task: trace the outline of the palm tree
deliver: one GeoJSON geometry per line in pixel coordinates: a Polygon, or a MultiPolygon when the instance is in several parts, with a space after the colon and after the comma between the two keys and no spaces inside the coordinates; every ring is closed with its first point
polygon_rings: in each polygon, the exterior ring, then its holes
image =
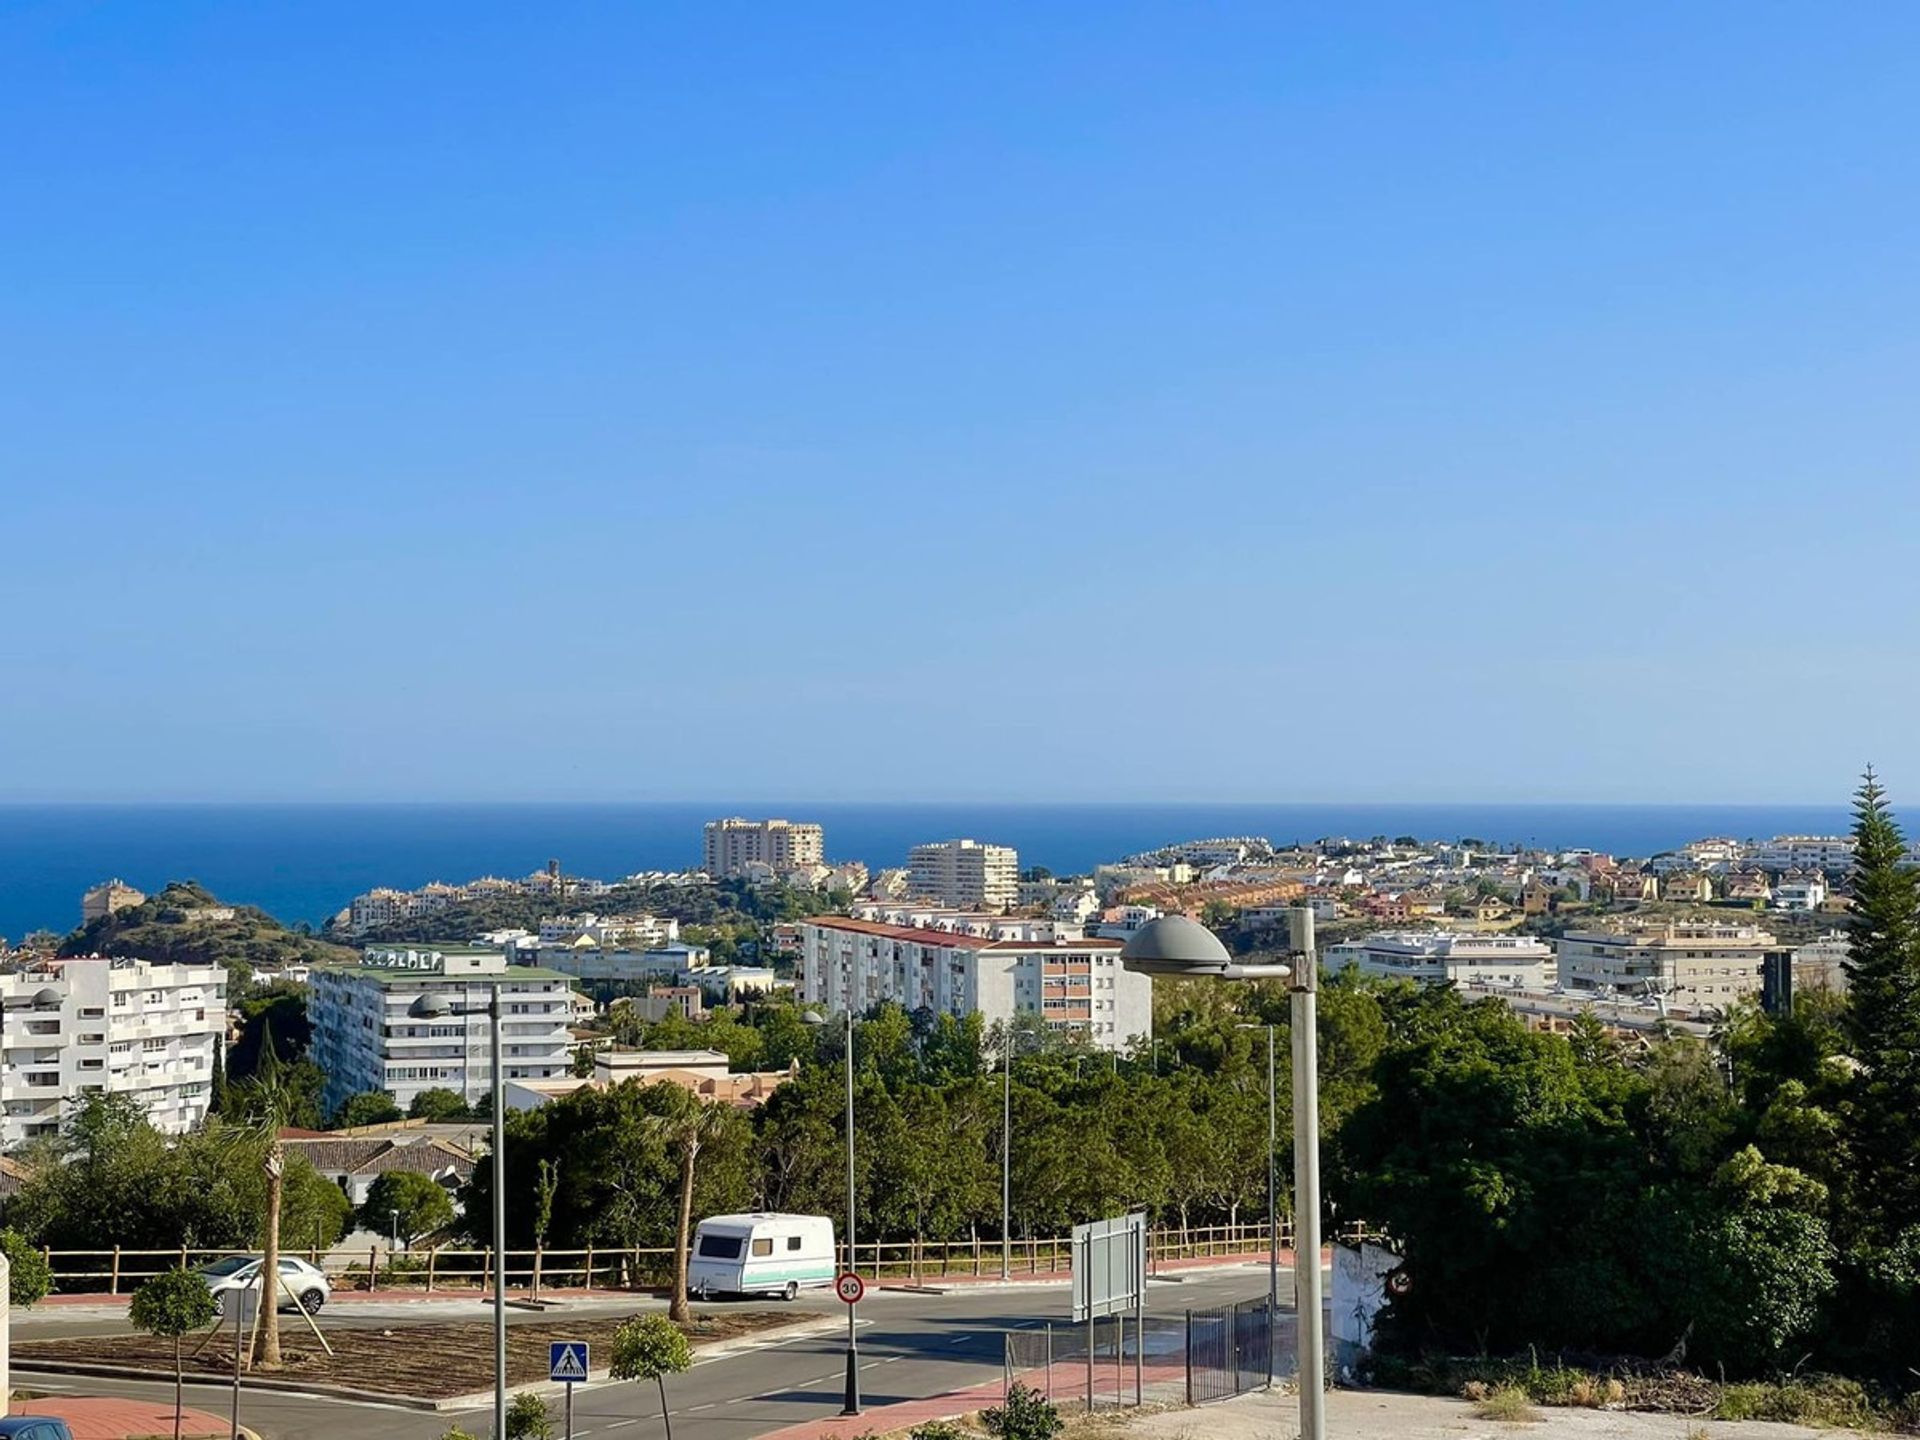
{"type": "Polygon", "coordinates": [[[693,1199],[698,1160],[701,1150],[724,1132],[733,1115],[723,1104],[708,1104],[690,1092],[675,1086],[666,1091],[671,1096],[665,1112],[655,1121],[667,1143],[678,1151],[680,1174],[680,1200],[675,1241],[675,1267],[669,1317],[676,1322],[686,1322],[692,1317],[688,1298],[688,1275],[693,1199]]]}
{"type": "Polygon", "coordinates": [[[259,1319],[260,1333],[259,1368],[275,1371],[283,1366],[278,1309],[281,1211],[284,1185],[285,1151],[281,1136],[298,1099],[286,1082],[274,1051],[270,1026],[263,1036],[261,1057],[254,1078],[235,1088],[238,1109],[245,1117],[241,1138],[261,1147],[261,1164],[266,1183],[263,1230],[259,1319]]]}

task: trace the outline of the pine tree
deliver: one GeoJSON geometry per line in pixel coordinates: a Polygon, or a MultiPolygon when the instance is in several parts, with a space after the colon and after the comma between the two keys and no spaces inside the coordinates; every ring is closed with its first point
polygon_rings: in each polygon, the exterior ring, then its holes
{"type": "Polygon", "coordinates": [[[1862,1223],[1869,1233],[1884,1242],[1920,1220],[1920,872],[1902,865],[1907,846],[1873,770],[1869,767],[1855,796],[1853,899],[1847,967],[1850,986],[1849,1030],[1860,1073],[1850,1117],[1862,1223]]]}

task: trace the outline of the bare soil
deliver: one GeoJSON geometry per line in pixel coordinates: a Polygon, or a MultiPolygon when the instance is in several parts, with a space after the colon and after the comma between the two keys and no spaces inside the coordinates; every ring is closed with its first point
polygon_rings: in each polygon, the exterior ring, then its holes
{"type": "MultiPolygon", "coordinates": [[[[473,1321],[382,1330],[322,1327],[334,1354],[328,1356],[297,1316],[282,1316],[283,1367],[273,1377],[343,1386],[398,1397],[437,1400],[484,1391],[493,1384],[493,1333],[490,1321],[473,1321]]],[[[596,1368],[604,1367],[613,1335],[627,1317],[600,1317],[516,1323],[507,1330],[508,1382],[515,1387],[546,1381],[549,1340],[588,1340],[596,1368]]],[[[137,1368],[172,1375],[172,1341],[141,1335],[19,1341],[11,1348],[15,1359],[55,1365],[84,1364],[137,1368]]],[[[696,1348],[795,1322],[793,1311],[729,1311],[701,1314],[681,1327],[696,1348]]],[[[188,1376],[232,1376],[232,1333],[217,1332],[196,1357],[197,1337],[186,1341],[185,1368],[188,1376]]]]}

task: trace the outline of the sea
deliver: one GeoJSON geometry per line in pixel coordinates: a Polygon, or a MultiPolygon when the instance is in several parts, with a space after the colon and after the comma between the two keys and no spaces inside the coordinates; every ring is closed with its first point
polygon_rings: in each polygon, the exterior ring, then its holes
{"type": "Polygon", "coordinates": [[[1851,823],[1845,808],[1820,806],[1413,804],[1291,804],[741,803],[493,804],[0,805],[0,935],[16,940],[37,928],[64,932],[78,923],[81,894],[97,882],[113,877],[150,892],[173,880],[195,880],[227,902],[257,906],[286,923],[319,924],[367,888],[528,874],[557,858],[568,874],[611,880],[640,871],[681,869],[699,864],[702,823],[722,815],[780,815],[822,823],[829,860],[861,860],[875,868],[903,864],[911,844],[960,836],[1014,846],[1024,865],[1077,874],[1130,853],[1191,838],[1255,835],[1281,842],[1382,835],[1598,850],[1642,857],[1704,836],[1768,837],[1778,833],[1840,833],[1851,823]]]}

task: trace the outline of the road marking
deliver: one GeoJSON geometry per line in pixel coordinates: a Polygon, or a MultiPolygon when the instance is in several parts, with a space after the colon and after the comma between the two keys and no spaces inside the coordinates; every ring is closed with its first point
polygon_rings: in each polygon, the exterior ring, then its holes
{"type": "Polygon", "coordinates": [[[609,1430],[621,1428],[639,1423],[639,1419],[628,1419],[612,1422],[607,1427],[609,1430]]]}
{"type": "Polygon", "coordinates": [[[689,1408],[685,1413],[698,1413],[716,1408],[717,1402],[693,1406],[689,1408]]]}
{"type": "Polygon", "coordinates": [[[965,1343],[973,1338],[974,1335],[969,1334],[951,1338],[948,1343],[951,1345],[965,1343]]]}

